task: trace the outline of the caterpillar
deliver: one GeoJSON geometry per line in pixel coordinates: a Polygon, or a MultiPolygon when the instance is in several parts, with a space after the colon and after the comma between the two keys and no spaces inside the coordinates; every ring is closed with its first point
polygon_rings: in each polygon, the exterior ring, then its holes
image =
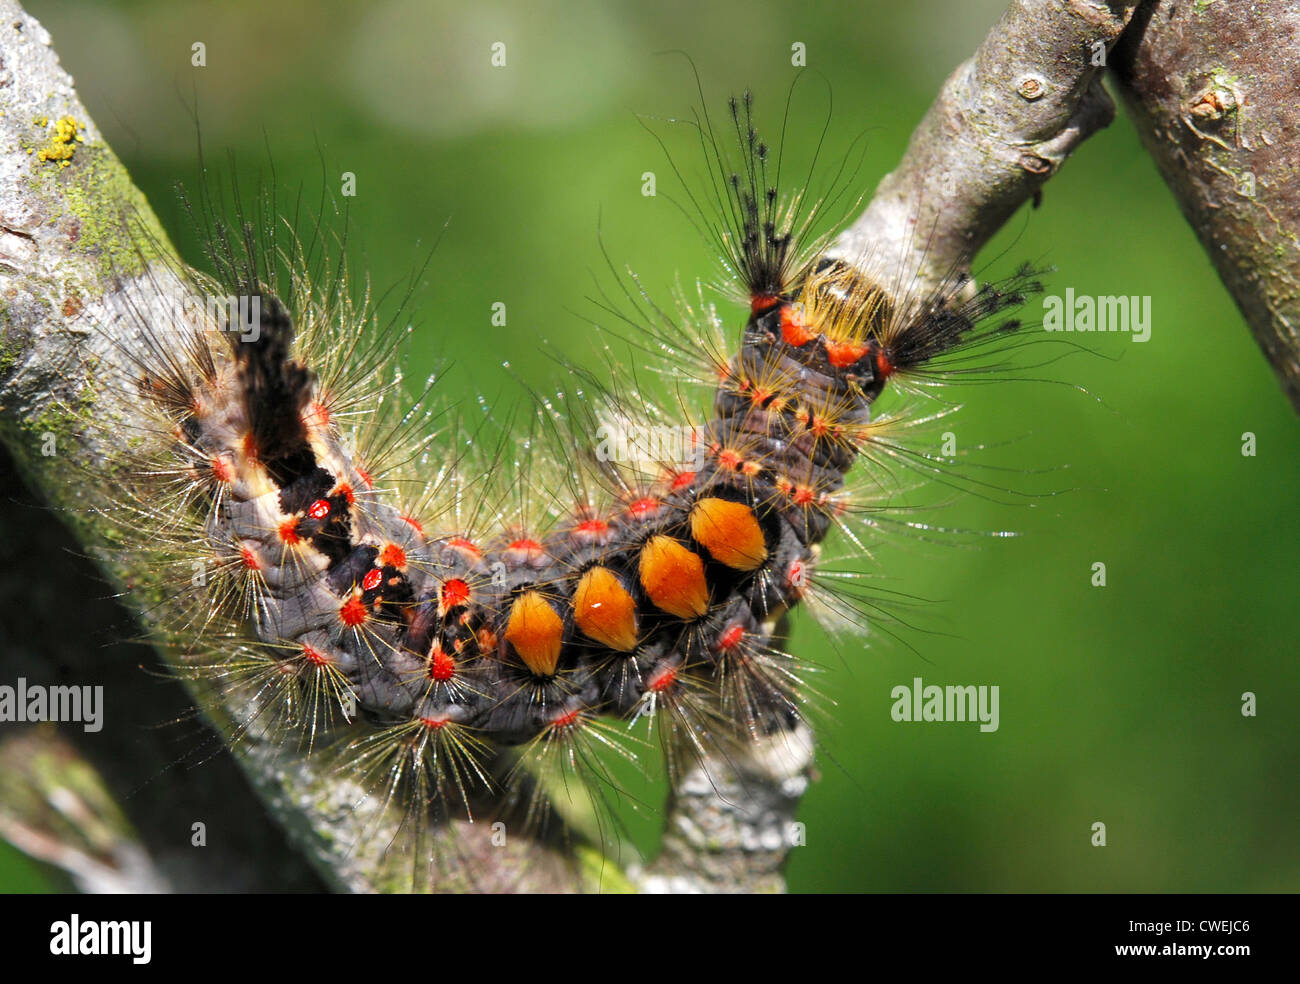
{"type": "Polygon", "coordinates": [[[435,381],[410,405],[392,358],[403,330],[402,305],[386,318],[353,282],[320,225],[285,219],[272,196],[226,219],[207,194],[186,207],[206,239],[209,274],[181,268],[195,303],[161,316],[144,301],[110,332],[130,331],[137,342],[120,388],[139,394],[158,424],[132,440],[138,460],[116,506],[164,592],[185,610],[162,630],[185,672],[250,696],[243,728],[271,728],[292,755],[329,755],[372,796],[407,801],[417,822],[518,809],[530,827],[550,823],[544,788],[612,784],[602,760],[641,758],[627,725],[649,720],[670,769],[796,729],[808,712],[804,665],[783,647],[785,616],[821,597],[835,622],[863,623],[870,607],[819,572],[822,544],[836,532],[857,544],[882,526],[876,509],[890,505],[884,476],[900,461],[936,478],[939,468],[897,440],[908,420],[872,414],[884,390],[932,376],[950,360],[1000,345],[1021,323],[1005,315],[1038,286],[1032,268],[977,286],[963,274],[918,298],[872,273],[867,259],[831,256],[817,227],[834,195],[814,200],[780,182],[781,158],[758,134],[750,94],[729,101],[725,138],[705,113],[691,121],[707,163],[708,189],[686,196],[748,316],[733,333],[705,295],[670,315],[627,279],[600,306],[644,347],[668,357],[670,372],[712,390],[703,409],[664,410],[643,394],[615,361],[604,379],[571,366],[568,394],[539,399],[524,440],[482,434],[453,411],[435,410],[435,381]],[[677,429],[679,453],[626,460],[597,438],[628,426],[677,429]],[[539,447],[578,449],[579,454],[547,465],[539,447]],[[865,482],[851,481],[858,459],[866,459],[865,482]]]}

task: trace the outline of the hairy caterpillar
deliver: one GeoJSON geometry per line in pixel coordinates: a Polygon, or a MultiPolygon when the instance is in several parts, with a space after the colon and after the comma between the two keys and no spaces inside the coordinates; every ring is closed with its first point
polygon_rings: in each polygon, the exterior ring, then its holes
{"type": "MultiPolygon", "coordinates": [[[[1049,256],[1066,272],[1043,303],[1144,294],[1154,315],[1146,345],[1088,335],[1117,358],[1089,366],[1087,381],[1114,413],[1079,415],[1064,387],[992,386],[934,391],[967,406],[928,434],[906,426],[931,414],[920,400],[903,411],[896,376],[870,409],[884,459],[855,463],[800,611],[822,603],[825,626],[870,623],[870,634],[828,638],[802,614],[782,648],[798,655],[799,693],[828,699],[799,710],[817,725],[820,776],[798,807],[808,837],[789,853],[790,888],[1130,890],[1283,887],[1290,872],[1277,825],[1287,809],[1285,722],[1290,609],[1294,427],[1217,281],[1121,117],[1050,183],[1047,212],[1005,229],[1006,255],[1049,256]],[[953,496],[952,448],[996,465],[1069,461],[1078,493],[1008,519],[985,484],[953,496]],[[928,683],[1003,685],[1002,730],[895,723],[891,690],[920,676],[928,683]],[[980,551],[917,548],[932,524],[1026,533],[980,551]],[[887,488],[903,465],[919,467],[912,491],[887,488]],[[1090,842],[1096,822],[1110,826],[1111,849],[1090,842]],[[929,493],[953,500],[925,515],[929,493]],[[1001,433],[1022,438],[1002,454],[1001,433]]],[[[892,6],[821,20],[794,5],[762,4],[741,18],[630,10],[592,21],[585,7],[549,12],[561,29],[496,31],[510,48],[510,69],[489,66],[479,10],[411,17],[283,19],[265,6],[158,20],[135,7],[64,12],[33,0],[50,18],[54,41],[90,106],[66,105],[67,79],[40,74],[26,92],[10,51],[40,52],[41,31],[19,15],[5,25],[5,130],[18,165],[6,171],[6,204],[39,195],[40,210],[5,216],[4,376],[6,443],[37,468],[47,497],[66,518],[102,502],[91,531],[121,535],[96,555],[136,610],[154,602],[130,585],[206,598],[214,564],[196,542],[148,541],[169,508],[167,434],[114,426],[115,393],[140,406],[139,371],[104,386],[109,353],[61,386],[57,367],[23,342],[82,327],[20,304],[33,272],[21,261],[71,251],[72,275],[39,296],[57,317],[99,297],[94,221],[76,241],[65,218],[98,201],[99,163],[118,152],[186,257],[207,268],[186,221],[165,215],[171,182],[188,176],[193,126],[167,114],[199,40],[213,57],[192,73],[205,92],[205,142],[261,161],[262,132],[289,187],[318,171],[336,195],[341,171],[361,177],[351,209],[381,296],[424,234],[454,217],[412,311],[407,376],[422,379],[438,347],[451,357],[436,386],[438,439],[410,485],[381,484],[396,502],[455,465],[461,476],[431,498],[446,503],[459,485],[464,521],[488,531],[574,509],[580,498],[551,464],[607,439],[610,455],[636,457],[626,432],[649,428],[659,459],[688,462],[693,429],[711,420],[713,355],[734,356],[747,315],[708,294],[666,323],[633,283],[630,322],[584,309],[599,220],[610,254],[635,266],[649,296],[666,295],[674,268],[692,279],[711,270],[695,236],[662,218],[672,177],[627,111],[678,107],[656,62],[643,72],[610,61],[665,43],[709,52],[710,88],[773,75],[786,41],[806,42],[811,72],[835,78],[837,131],[869,127],[869,167],[889,168],[948,68],[972,50],[971,23],[892,6]],[[507,357],[517,378],[541,385],[539,337],[586,370],[543,417],[485,398],[507,357]],[[87,445],[103,462],[134,446],[152,461],[123,483],[92,467],[95,486],[69,471],[87,445]],[[76,444],[69,430],[85,420],[111,436],[76,444]],[[607,388],[627,413],[587,410],[607,388]],[[603,371],[601,339],[629,342],[603,371]],[[658,170],[661,198],[645,198],[640,178],[658,170]],[[596,80],[577,101],[553,83],[596,80]],[[509,328],[487,313],[496,300],[509,303],[509,328]],[[74,149],[65,114],[87,124],[74,149]],[[58,436],[57,455],[41,459],[46,434],[58,436]],[[152,62],[150,86],[126,84],[152,62]],[[487,415],[513,425],[510,441],[487,415]]],[[[216,850],[188,844],[189,824],[204,820],[220,841],[258,827],[259,803],[232,795],[202,748],[203,768],[158,771],[195,743],[192,726],[152,728],[178,712],[148,699],[167,689],[139,673],[151,654],[100,650],[83,593],[50,585],[66,546],[31,547],[27,511],[11,505],[5,650],[57,667],[62,652],[85,653],[74,682],[96,685],[110,668],[106,720],[159,751],[149,758],[87,738],[89,754],[137,768],[117,789],[135,821],[168,813],[154,843],[217,869],[216,850]],[[219,818],[184,786],[242,805],[219,818]]],[[[263,693],[261,715],[234,706],[235,761],[267,764],[249,775],[298,778],[293,791],[331,789],[332,760],[345,798],[368,796],[359,809],[272,810],[285,827],[306,820],[345,846],[385,790],[378,759],[347,748],[371,722],[313,719],[311,698],[293,701],[265,648],[190,650],[203,633],[200,617],[178,644],[205,712],[216,694],[263,693]]],[[[627,804],[663,802],[614,751],[597,755],[641,849],[652,852],[667,824],[627,804]]],[[[1013,34],[1000,24],[975,62],[1019,72],[1044,65],[1006,58],[1013,34]]],[[[664,732],[660,713],[631,722],[602,718],[620,738],[664,732]]],[[[478,844],[501,798],[494,793],[459,830],[478,844]]],[[[817,121],[797,116],[783,147],[811,148],[817,121]]],[[[316,234],[290,193],[280,207],[307,242],[316,234]]],[[[312,850],[304,841],[297,851],[235,850],[255,866],[312,850]]],[[[1000,353],[1044,337],[1034,329],[987,342],[1000,353]]],[[[916,142],[967,159],[967,142],[928,142],[921,126],[916,142]]],[[[1083,46],[1074,37],[1050,65],[1065,72],[1083,46]]],[[[386,407],[397,391],[369,383],[359,388],[386,407]]],[[[1254,108],[1247,98],[1237,119],[1248,141],[1254,108]]],[[[358,871],[337,850],[326,873],[358,871]]],[[[945,174],[922,160],[918,175],[923,186],[945,174]]],[[[789,167],[781,186],[803,185],[804,169],[789,167]]],[[[1016,77],[997,88],[1017,107],[1016,77]]],[[[1041,112],[1062,89],[1022,108],[1041,112]]],[[[937,240],[966,223],[939,221],[937,240]]],[[[1016,473],[989,483],[1021,487],[1016,473]]]]}
{"type": "MultiPolygon", "coordinates": [[[[519,799],[527,823],[544,821],[545,801],[526,788],[539,775],[562,785],[601,771],[600,755],[633,755],[619,720],[651,719],[670,755],[714,753],[796,727],[803,713],[802,667],[780,644],[780,619],[810,594],[827,593],[838,620],[864,619],[860,604],[818,577],[818,549],[833,527],[873,531],[871,486],[846,490],[844,479],[859,456],[882,468],[908,453],[894,439],[895,421],[872,418],[870,407],[889,381],[928,372],[938,358],[992,344],[1017,323],[995,318],[1035,286],[1030,271],[975,289],[962,277],[921,298],[907,298],[848,261],[827,259],[812,228],[820,206],[776,185],[779,163],[756,133],[748,96],[728,106],[735,149],[726,149],[706,117],[699,125],[720,217],[706,228],[750,311],[738,347],[716,336],[720,318],[704,301],[675,320],[627,289],[633,312],[613,311],[678,361],[678,372],[714,387],[711,410],[687,421],[691,459],[625,463],[590,451],[604,420],[682,426],[618,378],[540,404],[532,439],[590,454],[548,470],[509,445],[464,453],[464,441],[421,430],[427,417],[396,405],[400,380],[389,371],[394,334],[334,269],[319,240],[284,232],[274,201],[259,202],[253,218],[226,223],[203,198],[191,213],[206,230],[213,276],[190,275],[196,304],[161,316],[143,304],[126,319],[147,348],[126,380],[161,416],[122,501],[165,591],[183,582],[191,614],[166,630],[190,671],[253,695],[245,727],[272,726],[295,754],[329,754],[377,796],[408,798],[416,816],[478,815],[519,799]],[[522,752],[503,778],[493,764],[501,748],[522,752]]],[[[451,436],[469,425],[446,415],[451,436]]]]}

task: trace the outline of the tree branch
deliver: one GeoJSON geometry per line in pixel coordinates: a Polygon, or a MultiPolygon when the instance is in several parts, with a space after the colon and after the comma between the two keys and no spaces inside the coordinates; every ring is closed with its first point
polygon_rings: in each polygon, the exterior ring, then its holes
{"type": "Polygon", "coordinates": [[[1098,77],[1105,54],[1130,19],[1136,2],[1073,0],[1014,0],[972,57],[954,71],[912,137],[901,163],[881,182],[865,212],[832,246],[830,254],[871,270],[882,281],[921,296],[951,275],[968,271],[974,256],[1021,205],[1032,198],[1080,143],[1113,120],[1114,108],[1098,77]]]}
{"type": "MultiPolygon", "coordinates": [[[[188,288],[175,273],[179,262],[150,209],[90,119],[50,45],[49,34],[13,0],[0,0],[0,382],[0,433],[31,484],[45,496],[146,624],[164,622],[174,600],[143,596],[127,586],[146,581],[111,517],[127,436],[151,429],[138,400],[102,384],[107,378],[132,378],[132,360],[143,355],[141,332],[129,330],[143,311],[177,311],[188,288]],[[98,426],[84,427],[84,416],[93,416],[98,426]]],[[[354,891],[396,890],[412,884],[411,862],[385,850],[398,834],[403,812],[362,794],[335,774],[325,757],[291,755],[254,727],[232,749],[258,793],[297,846],[333,887],[354,891]]],[[[583,889],[599,876],[599,864],[584,867],[555,846],[514,833],[498,848],[483,825],[451,824],[439,830],[431,882],[441,891],[558,891],[583,889]]],[[[245,713],[234,694],[224,697],[199,680],[187,684],[196,704],[221,734],[232,734],[245,713]]]]}
{"type": "Polygon", "coordinates": [[[1239,307],[1292,404],[1300,413],[1300,108],[1300,8],[1291,0],[1257,0],[1251,3],[1176,3],[1171,0],[1146,0],[1115,53],[1115,76],[1142,140],[1239,307]]]}
{"type": "MultiPolygon", "coordinates": [[[[1098,76],[1105,54],[1128,22],[1136,3],[1077,0],[1014,0],[974,55],[953,72],[912,138],[900,164],[882,180],[864,213],[833,244],[828,254],[865,268],[881,282],[920,298],[952,274],[968,271],[975,254],[1023,203],[1029,200],[1081,142],[1111,121],[1115,109],[1098,76]]],[[[643,889],[655,891],[755,891],[784,889],[780,869],[797,838],[792,826],[799,801],[811,778],[814,744],[811,731],[801,724],[796,730],[768,738],[748,755],[726,758],[716,755],[686,771],[670,797],[662,854],[638,879],[643,889]]]]}

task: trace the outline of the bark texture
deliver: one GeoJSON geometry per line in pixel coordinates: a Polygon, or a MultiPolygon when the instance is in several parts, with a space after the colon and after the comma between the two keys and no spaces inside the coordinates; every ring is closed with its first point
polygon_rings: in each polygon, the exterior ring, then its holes
{"type": "Polygon", "coordinates": [[[1292,0],[1255,0],[1251,2],[1146,0],[1113,55],[1115,77],[1139,134],[1246,320],[1293,406],[1300,413],[1300,6],[1292,0]]]}

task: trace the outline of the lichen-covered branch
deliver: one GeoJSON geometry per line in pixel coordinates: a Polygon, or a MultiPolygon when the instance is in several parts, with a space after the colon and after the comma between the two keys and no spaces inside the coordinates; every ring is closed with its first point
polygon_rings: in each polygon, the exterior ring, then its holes
{"type": "Polygon", "coordinates": [[[1250,3],[1146,0],[1114,53],[1115,77],[1142,140],[1236,302],[1292,404],[1300,412],[1300,7],[1292,0],[1256,0],[1250,3]]]}
{"type": "MultiPolygon", "coordinates": [[[[51,46],[49,34],[13,0],[0,0],[0,433],[29,482],[40,491],[147,624],[167,619],[168,598],[141,597],[129,587],[146,580],[121,548],[126,538],[111,519],[127,440],[151,427],[134,397],[101,385],[104,379],[126,375],[141,338],[127,329],[143,311],[180,311],[186,287],[175,273],[177,261],[150,209],[87,114],[51,46]]],[[[303,853],[335,888],[369,892],[411,885],[411,860],[387,851],[402,814],[339,779],[326,757],[289,754],[253,727],[232,749],[261,797],[303,853]]],[[[439,831],[434,886],[443,891],[561,891],[585,888],[600,865],[585,864],[549,844],[514,834],[500,845],[483,825],[453,824],[439,831]]],[[[209,685],[191,681],[193,699],[219,731],[230,734],[246,709],[230,705],[209,685]]]]}

